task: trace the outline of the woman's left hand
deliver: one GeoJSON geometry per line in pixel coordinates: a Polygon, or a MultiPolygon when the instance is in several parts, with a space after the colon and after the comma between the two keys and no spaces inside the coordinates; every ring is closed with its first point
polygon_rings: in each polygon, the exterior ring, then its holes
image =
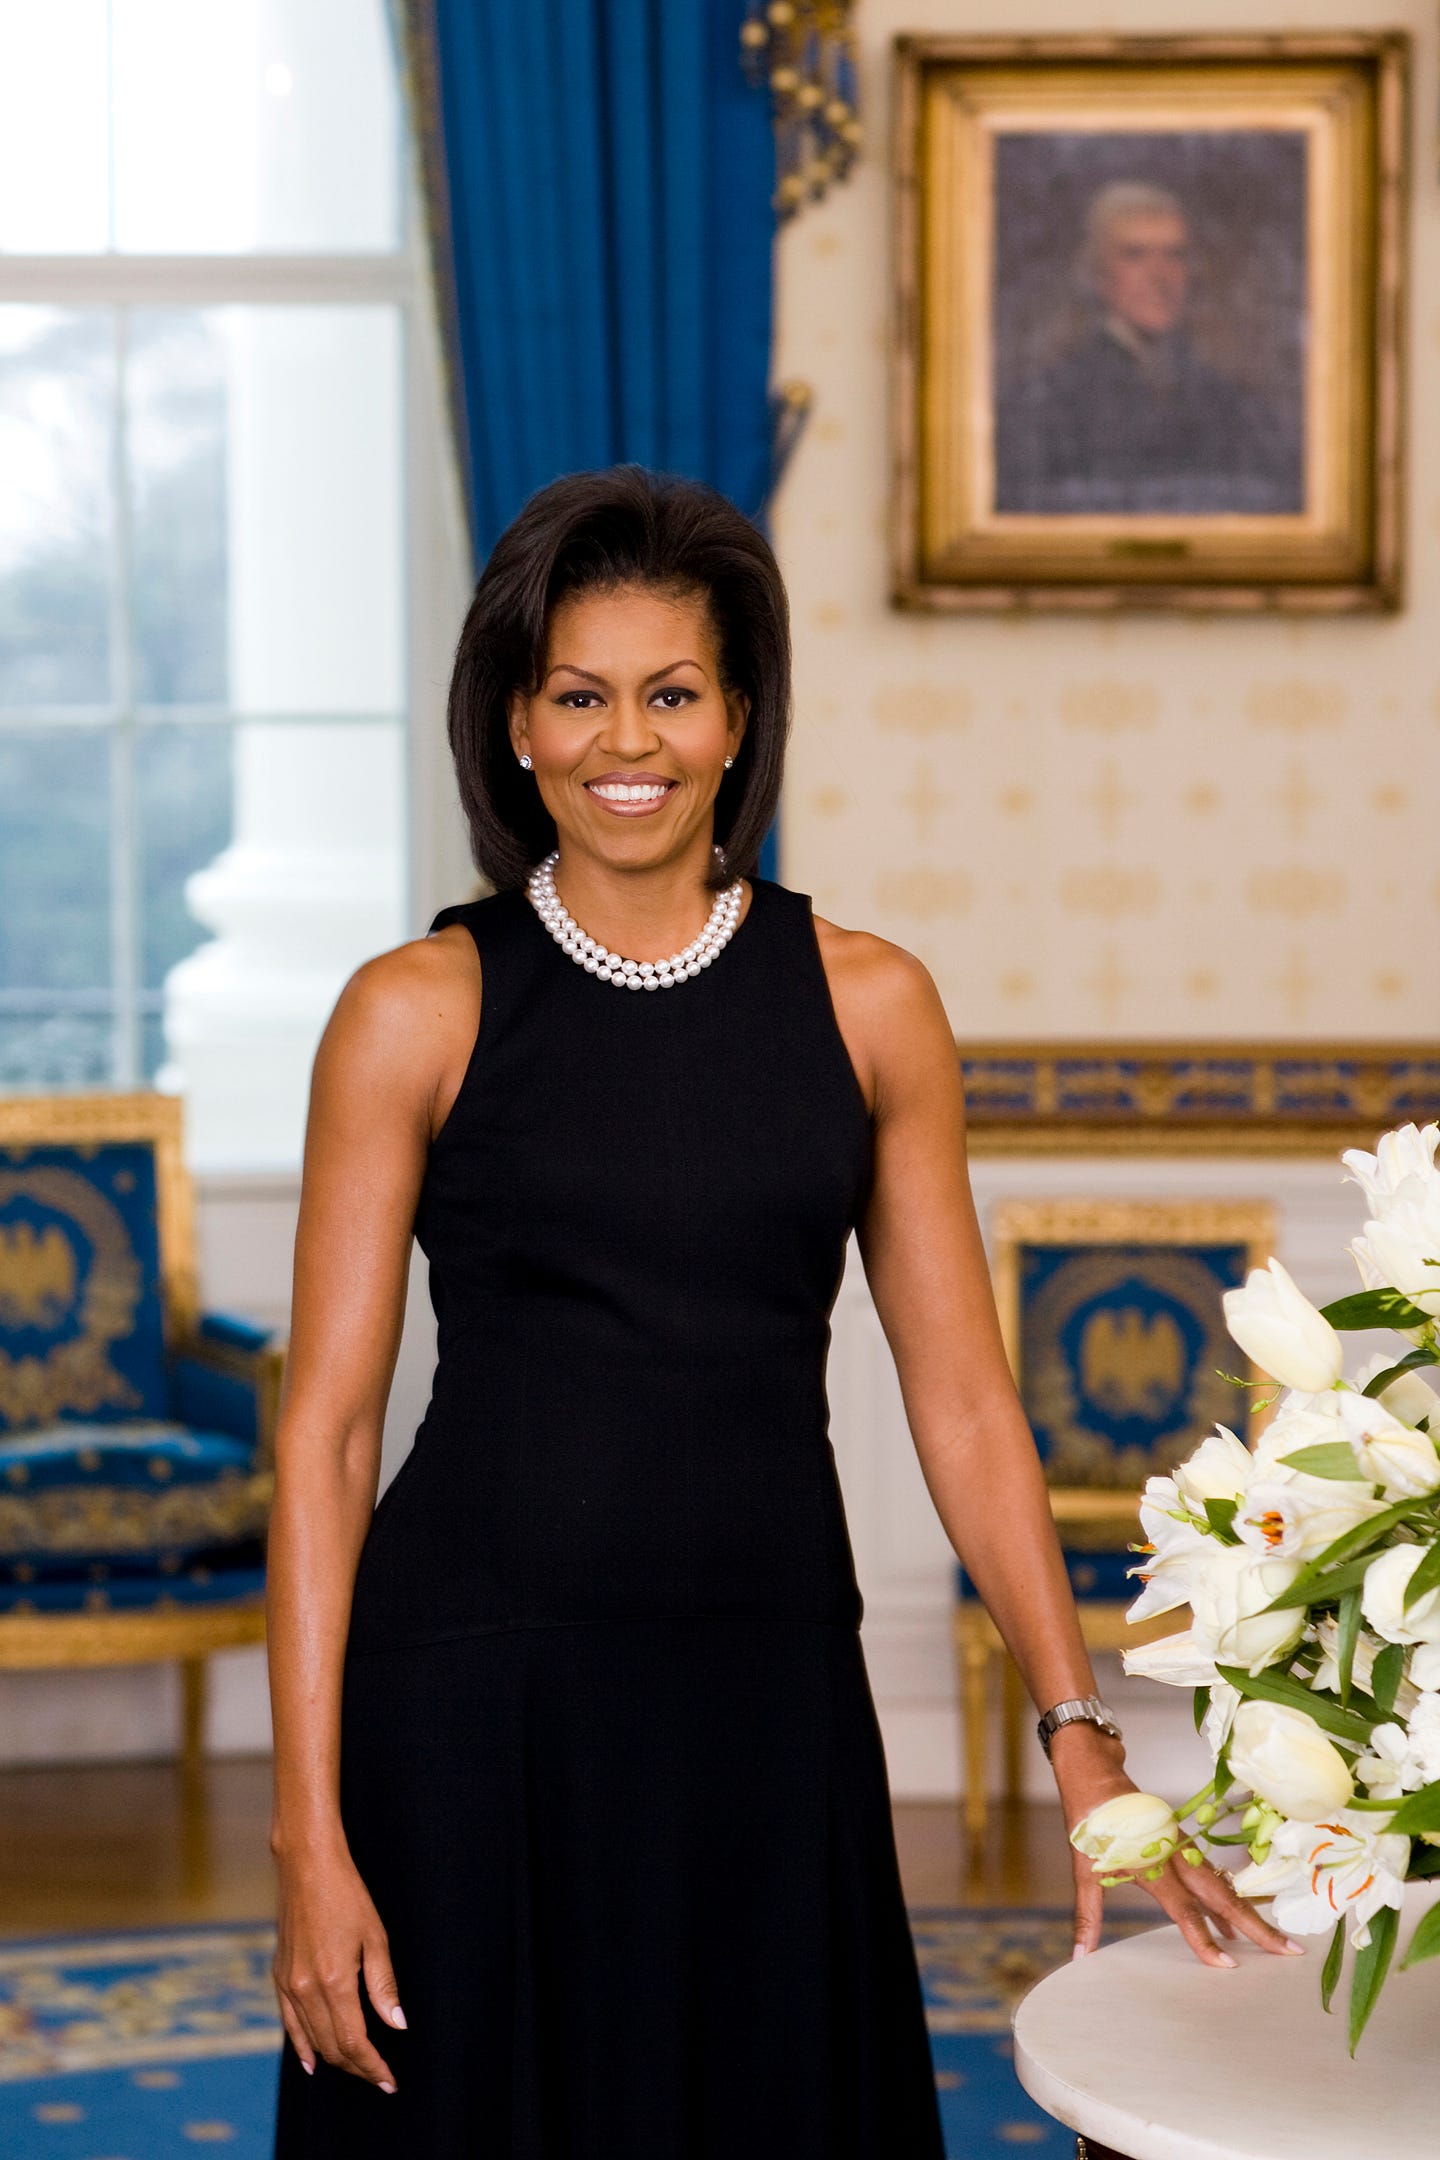
{"type": "MultiPolygon", "coordinates": [[[[1195,1866],[1174,1853],[1156,1880],[1135,1879],[1177,1926],[1198,1960],[1214,1967],[1233,1967],[1237,1961],[1215,1939],[1233,1940],[1238,1931],[1272,1954],[1302,1954],[1302,1948],[1262,1919],[1252,1903],[1237,1894],[1228,1875],[1205,1860],[1195,1866]]],[[[1060,1794],[1067,1834],[1101,1802],[1137,1790],[1124,1768],[1123,1745],[1094,1725],[1078,1722],[1063,1727],[1052,1738],[1052,1765],[1060,1794]]],[[[1089,1859],[1071,1847],[1075,1883],[1074,1957],[1080,1957],[1100,1947],[1104,1891],[1089,1859]]]]}

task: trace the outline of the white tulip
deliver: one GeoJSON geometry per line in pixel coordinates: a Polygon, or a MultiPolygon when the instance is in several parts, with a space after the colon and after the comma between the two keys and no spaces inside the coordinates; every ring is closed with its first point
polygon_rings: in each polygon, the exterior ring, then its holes
{"type": "Polygon", "coordinates": [[[1091,1861],[1094,1874],[1142,1873],[1163,1866],[1181,1842],[1180,1826],[1170,1805],[1156,1796],[1138,1792],[1122,1793],[1090,1810],[1070,1833],[1070,1843],[1091,1861]]]}
{"type": "Polygon", "coordinates": [[[1349,1919],[1351,1944],[1360,1948],[1369,1938],[1368,1922],[1385,1905],[1400,1907],[1410,1855],[1410,1839],[1380,1830],[1386,1817],[1345,1810],[1326,1822],[1287,1821],[1274,1833],[1267,1859],[1236,1874],[1233,1887],[1244,1897],[1273,1899],[1272,1915],[1275,1926],[1290,1934],[1329,1934],[1339,1915],[1349,1919]]]}
{"type": "Polygon", "coordinates": [[[1174,1481],[1179,1497],[1198,1515],[1204,1517],[1206,1500],[1238,1499],[1244,1492],[1254,1470],[1254,1461],[1248,1449],[1230,1429],[1221,1426],[1174,1472],[1174,1481]]]}
{"type": "Polygon", "coordinates": [[[1263,1370],[1284,1385],[1315,1392],[1332,1385],[1341,1377],[1343,1352],[1338,1333],[1298,1288],[1279,1261],[1272,1258],[1266,1269],[1252,1269],[1243,1288],[1225,1291],[1223,1301],[1226,1323],[1232,1338],[1263,1370]]]}
{"type": "Polygon", "coordinates": [[[1312,1823],[1347,1806],[1354,1793],[1353,1777],[1344,1758],[1309,1714],[1283,1704],[1246,1700],[1236,1710],[1230,1737],[1228,1760],[1233,1776],[1285,1817],[1312,1823]]]}
{"type": "Polygon", "coordinates": [[[1440,1192],[1433,1174],[1426,1183],[1412,1177],[1387,1202],[1384,1213],[1365,1221],[1363,1234],[1348,1247],[1368,1287],[1385,1286],[1395,1289],[1432,1317],[1440,1311],[1440,1192]]]}
{"type": "Polygon", "coordinates": [[[1404,1712],[1404,1696],[1407,1685],[1424,1692],[1440,1690],[1440,1641],[1420,1643],[1411,1650],[1407,1659],[1408,1677],[1401,1685],[1401,1691],[1397,1698],[1397,1706],[1404,1712]]]}
{"type": "Polygon", "coordinates": [[[1237,1510],[1232,1528],[1249,1549],[1263,1556],[1304,1561],[1314,1557],[1351,1528],[1384,1509],[1384,1501],[1375,1499],[1368,1484],[1325,1479],[1281,1467],[1253,1484],[1237,1510]]]}
{"type": "Polygon", "coordinates": [[[1258,1560],[1245,1545],[1218,1548],[1193,1583],[1194,1635],[1208,1646],[1217,1664],[1238,1666],[1253,1674],[1285,1657],[1299,1643],[1305,1627],[1305,1612],[1300,1607],[1271,1612],[1263,1609],[1294,1582],[1300,1563],[1289,1560],[1258,1560]]]}
{"type": "Polygon", "coordinates": [[[1265,1473],[1285,1456],[1308,1446],[1332,1443],[1336,1438],[1338,1389],[1328,1388],[1320,1393],[1291,1389],[1283,1395],[1273,1414],[1256,1437],[1253,1449],[1256,1476],[1265,1473]]]}
{"type": "MultiPolygon", "coordinates": [[[[1391,1643],[1440,1645],[1440,1588],[1425,1592],[1406,1610],[1404,1599],[1411,1577],[1429,1548],[1418,1543],[1391,1547],[1381,1552],[1366,1570],[1361,1595],[1362,1616],[1378,1636],[1391,1643]]],[[[1425,1684],[1411,1671],[1417,1685],[1425,1684]]]]}
{"type": "Polygon", "coordinates": [[[1122,1664],[1127,1675],[1149,1678],[1170,1685],[1190,1687],[1217,1684],[1216,1662],[1213,1647],[1191,1630],[1122,1651],[1122,1664]]]}
{"type": "Polygon", "coordinates": [[[1381,1403],[1349,1388],[1335,1391],[1340,1432],[1350,1443],[1364,1476],[1383,1487],[1390,1500],[1426,1495],[1440,1486],[1440,1458],[1434,1440],[1404,1424],[1381,1403]]]}

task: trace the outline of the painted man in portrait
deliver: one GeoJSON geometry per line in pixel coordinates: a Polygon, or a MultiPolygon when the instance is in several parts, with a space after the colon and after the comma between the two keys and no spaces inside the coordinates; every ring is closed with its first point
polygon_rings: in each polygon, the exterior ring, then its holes
{"type": "Polygon", "coordinates": [[[1171,513],[1296,513],[1304,508],[1299,436],[1256,390],[1201,358],[1186,325],[1193,273],[1191,223],[1177,195],[1148,181],[1114,180],[1101,187],[1088,205],[1079,268],[1089,327],[1056,358],[1012,384],[997,385],[995,509],[999,512],[1040,514],[1171,513]]]}

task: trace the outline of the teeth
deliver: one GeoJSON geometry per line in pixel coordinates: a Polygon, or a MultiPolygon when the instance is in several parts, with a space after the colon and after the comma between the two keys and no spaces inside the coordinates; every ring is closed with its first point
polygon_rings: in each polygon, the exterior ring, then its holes
{"type": "Polygon", "coordinates": [[[657,800],[669,791],[665,784],[641,783],[632,784],[616,783],[602,784],[591,784],[591,791],[609,801],[620,802],[640,802],[657,800]]]}

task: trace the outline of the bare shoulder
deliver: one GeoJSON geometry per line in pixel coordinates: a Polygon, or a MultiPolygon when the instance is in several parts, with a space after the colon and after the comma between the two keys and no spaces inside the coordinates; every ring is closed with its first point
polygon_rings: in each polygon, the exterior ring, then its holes
{"type": "Polygon", "coordinates": [[[894,1100],[904,1079],[935,1063],[954,1064],[955,1050],[950,1024],[936,984],[922,961],[906,948],[871,932],[845,929],[817,915],[814,919],[818,945],[840,1030],[872,1111],[894,1100]]]}
{"type": "Polygon", "coordinates": [[[938,1012],[943,1021],[944,1007],[933,979],[923,962],[906,948],[870,932],[845,929],[816,914],[814,922],[822,960],[832,992],[878,1018],[884,1024],[931,1021],[938,1012]]]}
{"type": "Polygon", "coordinates": [[[478,1027],[482,972],[474,940],[460,923],[374,955],[353,971],[339,993],[317,1052],[316,1078],[346,1091],[351,1084],[384,1091],[387,1096],[423,1108],[432,1127],[438,1127],[463,1074],[478,1027]]]}

